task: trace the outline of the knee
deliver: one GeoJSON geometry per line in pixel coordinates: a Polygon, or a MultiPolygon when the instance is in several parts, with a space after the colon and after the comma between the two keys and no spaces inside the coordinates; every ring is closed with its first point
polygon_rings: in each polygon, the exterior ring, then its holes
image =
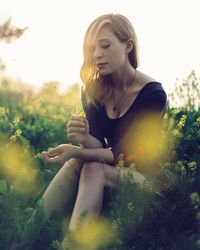
{"type": "Polygon", "coordinates": [[[66,161],[62,167],[62,170],[67,173],[69,173],[73,172],[78,174],[79,173],[80,175],[81,166],[82,168],[83,164],[79,159],[75,158],[71,158],[70,160],[66,161]]]}
{"type": "Polygon", "coordinates": [[[85,182],[90,182],[101,183],[101,184],[105,183],[105,176],[103,167],[102,163],[94,162],[89,162],[85,163],[82,169],[81,174],[81,180],[85,182]]]}

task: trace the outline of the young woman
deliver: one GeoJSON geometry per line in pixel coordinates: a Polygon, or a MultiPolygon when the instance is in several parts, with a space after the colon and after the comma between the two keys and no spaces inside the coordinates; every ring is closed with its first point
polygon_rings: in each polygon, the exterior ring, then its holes
{"type": "Polygon", "coordinates": [[[167,96],[161,84],[149,76],[138,70],[138,48],[136,35],[133,26],[127,18],[119,14],[108,14],[99,17],[91,23],[86,33],[83,47],[84,53],[84,61],[81,70],[81,76],[83,83],[81,98],[86,117],[73,114],[67,125],[67,134],[69,139],[80,145],[79,147],[69,144],[64,144],[41,154],[46,165],[61,165],[61,168],[43,195],[45,212],[48,218],[54,210],[62,211],[65,207],[69,205],[72,197],[76,197],[76,200],[69,226],[69,230],[75,230],[78,218],[86,210],[89,216],[96,217],[100,214],[102,206],[104,187],[120,188],[125,173],[130,170],[135,180],[142,186],[145,174],[155,174],[159,172],[158,163],[159,158],[158,149],[162,120],[165,113],[167,96]],[[120,154],[128,167],[133,162],[136,166],[136,170],[122,168],[119,174],[116,165],[120,154]]]}

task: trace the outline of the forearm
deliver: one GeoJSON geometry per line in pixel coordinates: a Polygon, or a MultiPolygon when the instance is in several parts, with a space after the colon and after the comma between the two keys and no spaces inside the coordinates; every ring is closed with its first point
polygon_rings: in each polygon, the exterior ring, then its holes
{"type": "Polygon", "coordinates": [[[112,151],[110,149],[100,148],[88,148],[76,147],[75,153],[75,157],[84,161],[94,161],[103,162],[109,164],[113,163],[114,157],[112,151]]]}
{"type": "Polygon", "coordinates": [[[89,135],[88,139],[83,143],[79,144],[84,148],[103,148],[103,146],[101,142],[99,140],[94,137],[90,135],[89,135]]]}

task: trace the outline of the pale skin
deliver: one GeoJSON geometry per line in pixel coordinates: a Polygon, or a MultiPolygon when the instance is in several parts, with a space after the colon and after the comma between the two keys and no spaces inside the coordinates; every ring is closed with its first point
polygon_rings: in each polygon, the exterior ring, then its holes
{"type": "MultiPolygon", "coordinates": [[[[81,146],[79,147],[69,144],[63,144],[42,154],[44,162],[47,166],[61,165],[61,168],[43,195],[44,203],[44,212],[48,218],[54,210],[62,211],[70,202],[72,197],[77,197],[69,225],[70,232],[76,229],[77,222],[83,212],[87,211],[88,215],[92,217],[98,217],[101,211],[103,199],[103,191],[105,187],[120,188],[124,176],[129,170],[124,168],[120,172],[112,165],[113,159],[113,155],[111,150],[103,148],[101,142],[94,137],[90,135],[88,122],[86,118],[78,115],[74,114],[68,123],[66,130],[68,138],[81,146]]],[[[120,113],[116,115],[112,110],[112,105],[118,97],[123,89],[125,89],[128,81],[133,74],[135,70],[131,65],[128,59],[128,54],[133,47],[133,42],[130,38],[127,42],[122,42],[109,30],[103,27],[97,34],[94,44],[93,56],[97,67],[99,66],[99,74],[104,75],[110,74],[116,86],[112,97],[104,102],[108,116],[111,118],[115,118],[119,117],[125,113],[141,89],[145,84],[153,79],[138,71],[132,87],[127,91],[126,96],[120,105],[120,113]],[[107,63],[102,66],[101,63],[107,63]]],[[[142,186],[144,180],[144,176],[136,170],[131,170],[135,180],[142,186]]],[[[63,240],[63,249],[65,245],[65,240],[63,240]]]]}

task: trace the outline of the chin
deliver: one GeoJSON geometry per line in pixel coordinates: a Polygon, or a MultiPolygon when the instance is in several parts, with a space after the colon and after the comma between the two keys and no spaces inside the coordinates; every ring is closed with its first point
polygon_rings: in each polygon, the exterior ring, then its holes
{"type": "Polygon", "coordinates": [[[107,70],[99,70],[99,75],[102,76],[106,76],[111,74],[111,72],[107,70]]]}

